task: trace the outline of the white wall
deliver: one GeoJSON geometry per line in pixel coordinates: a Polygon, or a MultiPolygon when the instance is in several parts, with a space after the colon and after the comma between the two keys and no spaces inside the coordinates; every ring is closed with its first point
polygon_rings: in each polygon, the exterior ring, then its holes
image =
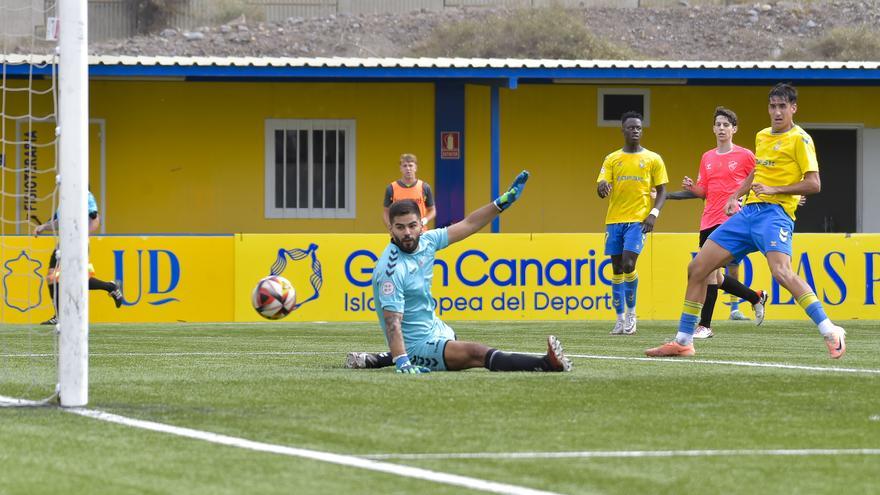
{"type": "Polygon", "coordinates": [[[861,209],[862,227],[862,232],[880,233],[880,128],[865,128],[863,134],[862,167],[863,165],[861,187],[862,205],[861,209]]]}

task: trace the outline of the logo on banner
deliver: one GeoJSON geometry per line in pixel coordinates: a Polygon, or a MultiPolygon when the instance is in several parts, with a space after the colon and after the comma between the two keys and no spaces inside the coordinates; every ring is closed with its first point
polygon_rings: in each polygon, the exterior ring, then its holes
{"type": "Polygon", "coordinates": [[[460,132],[454,131],[442,131],[440,135],[441,139],[441,151],[440,155],[441,159],[461,159],[460,146],[460,132]]]}
{"type": "Polygon", "coordinates": [[[43,264],[37,260],[30,258],[23,249],[18,256],[4,263],[4,273],[2,278],[4,294],[4,301],[6,306],[22,312],[38,307],[42,301],[41,297],[44,278],[38,273],[43,264]]]}
{"type": "Polygon", "coordinates": [[[156,306],[181,301],[171,295],[179,285],[181,278],[181,267],[179,258],[171,250],[157,249],[142,250],[138,248],[136,252],[137,262],[137,280],[136,284],[127,279],[125,267],[125,250],[113,250],[114,257],[115,279],[122,289],[123,297],[123,305],[132,306],[139,303],[144,293],[144,280],[147,279],[147,296],[159,297],[146,303],[156,306]],[[147,272],[145,277],[143,255],[145,251],[147,255],[147,272]],[[137,297],[131,301],[130,298],[135,286],[137,290],[137,297]]]}
{"type": "Polygon", "coordinates": [[[270,268],[270,275],[283,275],[288,263],[288,259],[292,261],[308,260],[312,274],[308,278],[313,291],[311,295],[306,300],[297,301],[294,310],[305,304],[316,299],[320,296],[320,291],[323,285],[323,277],[321,264],[316,254],[318,248],[317,244],[311,243],[306,250],[295,248],[287,250],[283,248],[278,249],[276,260],[270,268]]]}

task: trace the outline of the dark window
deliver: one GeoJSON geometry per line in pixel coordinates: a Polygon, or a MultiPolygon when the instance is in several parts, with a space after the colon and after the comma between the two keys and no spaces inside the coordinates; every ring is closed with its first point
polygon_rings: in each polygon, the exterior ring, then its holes
{"type": "Polygon", "coordinates": [[[602,120],[607,121],[620,121],[621,116],[628,111],[636,111],[645,116],[644,94],[605,94],[603,97],[603,116],[602,120]]]}

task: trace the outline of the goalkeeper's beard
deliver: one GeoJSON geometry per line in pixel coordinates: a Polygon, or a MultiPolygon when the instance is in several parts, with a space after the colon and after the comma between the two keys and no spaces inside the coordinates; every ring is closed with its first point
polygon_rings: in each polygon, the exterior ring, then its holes
{"type": "Polygon", "coordinates": [[[392,243],[396,245],[400,250],[408,254],[410,254],[416,251],[418,247],[419,242],[420,234],[415,236],[407,236],[402,239],[397,239],[392,233],[392,243]]]}

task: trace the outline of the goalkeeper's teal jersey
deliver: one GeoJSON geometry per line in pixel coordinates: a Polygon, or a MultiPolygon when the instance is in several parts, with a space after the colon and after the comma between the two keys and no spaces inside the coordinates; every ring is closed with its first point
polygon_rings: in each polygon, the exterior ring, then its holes
{"type": "Polygon", "coordinates": [[[437,228],[421,235],[417,250],[411,254],[404,253],[393,242],[386,247],[376,265],[372,279],[375,306],[381,327],[387,339],[383,310],[403,313],[402,330],[405,345],[409,353],[412,346],[432,336],[436,327],[444,325],[435,313],[435,303],[431,293],[434,260],[436,251],[446,248],[449,243],[446,228],[437,228]]]}

